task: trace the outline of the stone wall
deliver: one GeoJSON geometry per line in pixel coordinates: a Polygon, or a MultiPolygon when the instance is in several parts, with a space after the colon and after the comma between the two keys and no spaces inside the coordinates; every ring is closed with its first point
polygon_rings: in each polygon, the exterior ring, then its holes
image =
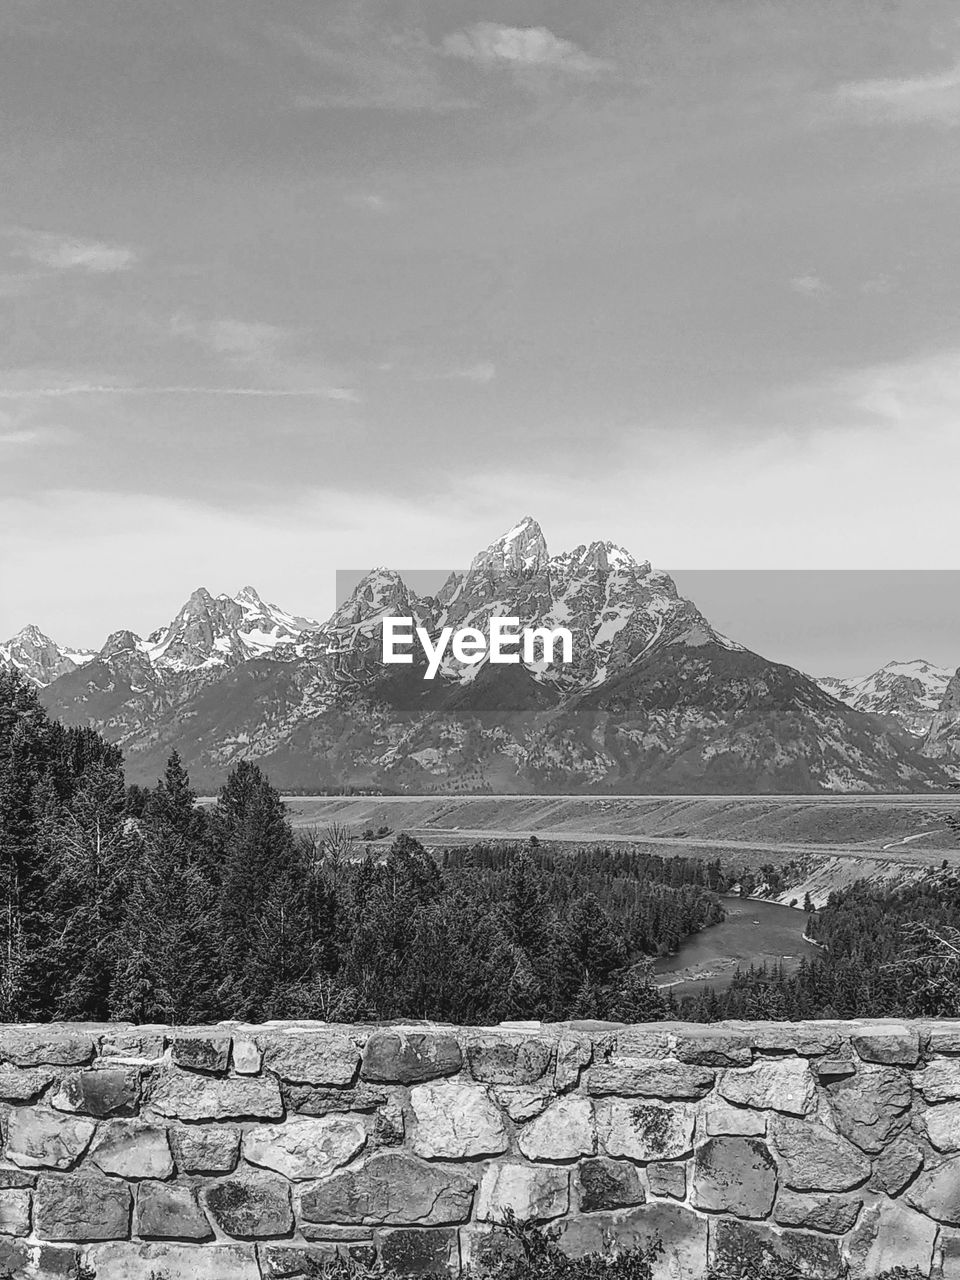
{"type": "Polygon", "coordinates": [[[869,1276],[898,1264],[960,1280],[960,1022],[912,1023],[692,1024],[517,1024],[469,1030],[434,1025],[361,1027],[298,1023],[184,1029],[73,1024],[0,1028],[0,1276],[151,1280],[292,1280],[309,1272],[310,1261],[338,1251],[412,1275],[485,1268],[503,1240],[496,1226],[506,1210],[558,1226],[563,1247],[576,1254],[660,1238],[664,1249],[658,1272],[675,1280],[703,1276],[709,1260],[730,1274],[759,1250],[771,1250],[809,1277],[869,1276]]]}

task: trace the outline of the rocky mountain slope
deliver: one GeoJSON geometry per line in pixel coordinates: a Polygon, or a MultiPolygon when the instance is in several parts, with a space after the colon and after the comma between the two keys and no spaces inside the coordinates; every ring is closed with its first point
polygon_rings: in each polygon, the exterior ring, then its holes
{"type": "Polygon", "coordinates": [[[952,672],[920,658],[909,661],[891,661],[869,676],[846,680],[828,677],[818,679],[817,683],[828,692],[855,709],[878,715],[890,716],[911,734],[923,738],[928,732],[945,694],[952,672]]]}
{"type": "Polygon", "coordinates": [[[931,724],[924,746],[924,754],[930,758],[939,761],[960,777],[960,668],[951,679],[946,689],[940,706],[931,724]]]}
{"type": "Polygon", "coordinates": [[[31,624],[21,629],[14,637],[4,643],[0,643],[0,667],[5,666],[17,669],[35,685],[43,687],[65,674],[88,662],[94,655],[92,651],[85,651],[59,645],[35,625],[31,624]]]}
{"type": "Polygon", "coordinates": [[[175,745],[201,786],[214,787],[241,757],[257,758],[281,786],[313,790],[357,786],[412,792],[538,791],[779,792],[858,790],[915,790],[947,784],[942,772],[894,722],[853,709],[798,671],[761,657],[719,633],[665,574],[611,542],[595,542],[552,557],[537,523],[528,516],[476,556],[467,571],[452,573],[436,596],[418,597],[388,568],[372,570],[323,625],[281,612],[248,588],[234,597],[196,590],[173,621],[144,640],[128,631],[115,632],[93,660],[52,680],[42,695],[50,711],[70,723],[91,723],[124,748],[132,777],[149,782],[175,745]],[[549,667],[541,659],[513,665],[465,664],[447,654],[436,680],[425,680],[422,654],[411,665],[385,666],[381,659],[381,622],[389,615],[409,616],[436,637],[442,627],[474,626],[487,633],[489,616],[518,616],[524,625],[568,627],[573,635],[573,663],[549,667]]]}

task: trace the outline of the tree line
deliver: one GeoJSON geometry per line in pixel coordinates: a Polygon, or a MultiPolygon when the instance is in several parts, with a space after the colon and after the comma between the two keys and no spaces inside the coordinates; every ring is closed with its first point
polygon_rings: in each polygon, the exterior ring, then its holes
{"type": "Polygon", "coordinates": [[[650,962],[724,917],[722,894],[751,888],[748,874],[706,861],[605,848],[557,852],[533,839],[522,845],[479,843],[433,854],[407,834],[368,848],[340,827],[324,833],[293,831],[279,793],[252,762],[237,765],[213,804],[199,804],[175,752],[155,788],[125,787],[122,753],[93,730],[65,727],[46,716],[35,691],[15,672],[0,672],[0,1021],[75,1019],[176,1022],[305,1017],[345,1020],[428,1018],[472,1025],[512,1019],[606,1018],[625,1021],[960,1015],[960,879],[945,867],[919,882],[892,890],[859,885],[831,896],[826,906],[808,917],[807,933],[822,950],[795,970],[752,968],[739,972],[728,989],[678,1001],[653,986],[650,962]]]}
{"type": "Polygon", "coordinates": [[[539,847],[454,849],[435,857],[409,836],[397,835],[384,855],[347,856],[362,843],[292,829],[279,794],[255,764],[243,762],[231,772],[214,805],[199,805],[176,753],[154,788],[125,787],[121,752],[92,730],[65,727],[47,717],[33,688],[11,671],[0,675],[0,820],[3,885],[0,1019],[108,1019],[193,1023],[225,1018],[319,1017],[334,1020],[415,1017],[474,1024],[510,1018],[610,1017],[632,1022],[662,1016],[672,1008],[651,983],[650,960],[724,915],[718,896],[728,885],[717,864],[625,854],[600,848],[563,858],[539,847]]]}

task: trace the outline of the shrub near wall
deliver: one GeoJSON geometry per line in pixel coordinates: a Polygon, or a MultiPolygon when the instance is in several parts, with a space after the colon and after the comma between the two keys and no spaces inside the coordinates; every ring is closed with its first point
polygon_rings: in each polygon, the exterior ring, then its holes
{"type": "Polygon", "coordinates": [[[0,1169],[0,1276],[96,1276],[98,1280],[291,1280],[336,1250],[410,1275],[488,1268],[504,1242],[497,1226],[507,1211],[557,1226],[563,1248],[575,1255],[661,1239],[663,1276],[700,1277],[709,1265],[732,1274],[766,1252],[809,1277],[866,1276],[900,1265],[960,1280],[960,1023],[525,1025],[461,1029],[434,1025],[361,1027],[301,1023],[190,1028],[60,1025],[0,1029],[3,1160],[0,1169]]]}

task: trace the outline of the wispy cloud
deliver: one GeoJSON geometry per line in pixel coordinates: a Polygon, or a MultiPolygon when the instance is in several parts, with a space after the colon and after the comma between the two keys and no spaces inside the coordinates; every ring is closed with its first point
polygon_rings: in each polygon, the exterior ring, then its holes
{"type": "Polygon", "coordinates": [[[572,42],[557,36],[546,27],[512,27],[489,22],[482,22],[447,35],[442,42],[442,49],[445,54],[488,67],[508,68],[518,72],[541,71],[559,72],[578,77],[592,77],[609,70],[612,64],[590,54],[572,42]]]}
{"type": "Polygon", "coordinates": [[[905,123],[932,123],[951,126],[960,125],[960,61],[954,67],[942,73],[926,76],[867,80],[842,84],[835,93],[838,103],[869,121],[889,121],[905,123]]]}
{"type": "Polygon", "coordinates": [[[820,276],[811,273],[794,276],[789,281],[789,287],[795,292],[807,297],[822,297],[830,292],[830,288],[820,276]]]}
{"type": "Polygon", "coordinates": [[[41,267],[56,271],[79,271],[95,274],[111,274],[130,269],[138,260],[138,254],[129,247],[103,242],[22,229],[16,229],[7,233],[15,240],[15,254],[41,267]]]}
{"type": "Polygon", "coordinates": [[[366,22],[356,13],[351,21],[321,20],[307,26],[271,20],[263,33],[258,33],[258,46],[251,54],[261,60],[263,36],[276,48],[297,61],[308,76],[299,75],[301,86],[292,99],[299,110],[356,109],[443,114],[473,109],[477,104],[449,87],[439,73],[436,52],[422,33],[411,31],[389,31],[380,24],[366,22]]]}
{"type": "Polygon", "coordinates": [[[259,364],[266,360],[272,360],[291,336],[288,330],[269,323],[228,318],[200,321],[181,313],[172,318],[170,326],[172,335],[177,338],[186,338],[237,364],[259,364]]]}

